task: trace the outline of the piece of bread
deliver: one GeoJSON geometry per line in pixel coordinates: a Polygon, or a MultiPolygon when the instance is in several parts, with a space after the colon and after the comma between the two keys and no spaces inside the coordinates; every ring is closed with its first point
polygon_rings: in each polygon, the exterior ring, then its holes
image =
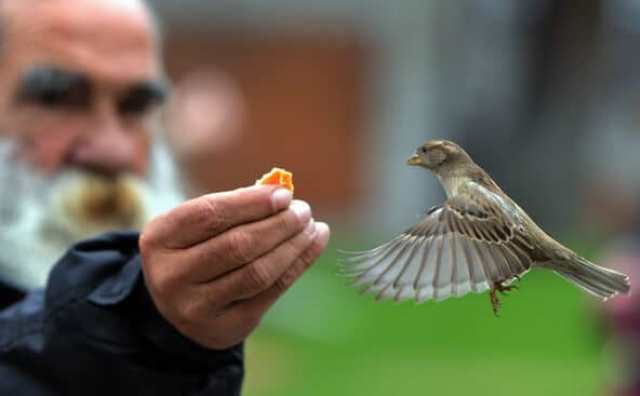
{"type": "Polygon", "coordinates": [[[284,169],[275,167],[268,173],[263,175],[260,179],[256,181],[256,185],[279,185],[289,190],[293,193],[294,192],[293,177],[292,173],[284,169]]]}

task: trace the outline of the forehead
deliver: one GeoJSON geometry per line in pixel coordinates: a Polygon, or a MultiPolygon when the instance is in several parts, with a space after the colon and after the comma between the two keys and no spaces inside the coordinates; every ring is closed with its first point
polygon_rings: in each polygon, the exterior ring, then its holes
{"type": "Polygon", "coordinates": [[[7,18],[7,53],[11,54],[9,62],[13,63],[14,69],[23,70],[38,65],[48,65],[83,73],[94,79],[107,84],[118,85],[138,80],[154,78],[160,74],[160,68],[156,40],[151,19],[142,6],[134,7],[137,1],[129,0],[129,5],[124,2],[109,0],[54,0],[32,1],[27,0],[23,2],[6,2],[11,5],[5,14],[7,18]]]}

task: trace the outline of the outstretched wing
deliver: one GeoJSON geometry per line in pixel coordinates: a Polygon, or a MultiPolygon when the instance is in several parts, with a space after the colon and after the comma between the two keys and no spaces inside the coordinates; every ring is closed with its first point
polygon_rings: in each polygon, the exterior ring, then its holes
{"type": "Polygon", "coordinates": [[[363,286],[364,291],[377,294],[377,298],[393,298],[399,301],[412,298],[419,302],[429,299],[442,300],[452,296],[461,296],[471,292],[482,292],[491,287],[494,282],[508,281],[527,272],[532,264],[530,253],[533,248],[529,243],[517,211],[499,196],[475,184],[445,201],[442,206],[432,209],[421,222],[387,243],[371,250],[360,252],[345,252],[342,261],[345,273],[355,279],[355,284],[363,286]]]}

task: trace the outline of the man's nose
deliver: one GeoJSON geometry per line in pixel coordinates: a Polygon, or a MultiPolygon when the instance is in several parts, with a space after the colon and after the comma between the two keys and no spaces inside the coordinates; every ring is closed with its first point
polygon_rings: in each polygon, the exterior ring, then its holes
{"type": "Polygon", "coordinates": [[[130,172],[136,172],[137,142],[134,132],[127,130],[118,116],[114,114],[112,115],[99,117],[93,130],[86,132],[74,146],[70,154],[70,165],[110,176],[130,172]]]}

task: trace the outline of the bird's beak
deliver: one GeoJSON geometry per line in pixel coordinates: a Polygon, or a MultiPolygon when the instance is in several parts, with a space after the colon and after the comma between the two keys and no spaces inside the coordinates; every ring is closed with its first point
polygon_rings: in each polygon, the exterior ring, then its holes
{"type": "Polygon", "coordinates": [[[413,154],[407,161],[407,165],[414,166],[418,166],[423,164],[423,162],[422,157],[421,157],[417,154],[413,154]]]}

